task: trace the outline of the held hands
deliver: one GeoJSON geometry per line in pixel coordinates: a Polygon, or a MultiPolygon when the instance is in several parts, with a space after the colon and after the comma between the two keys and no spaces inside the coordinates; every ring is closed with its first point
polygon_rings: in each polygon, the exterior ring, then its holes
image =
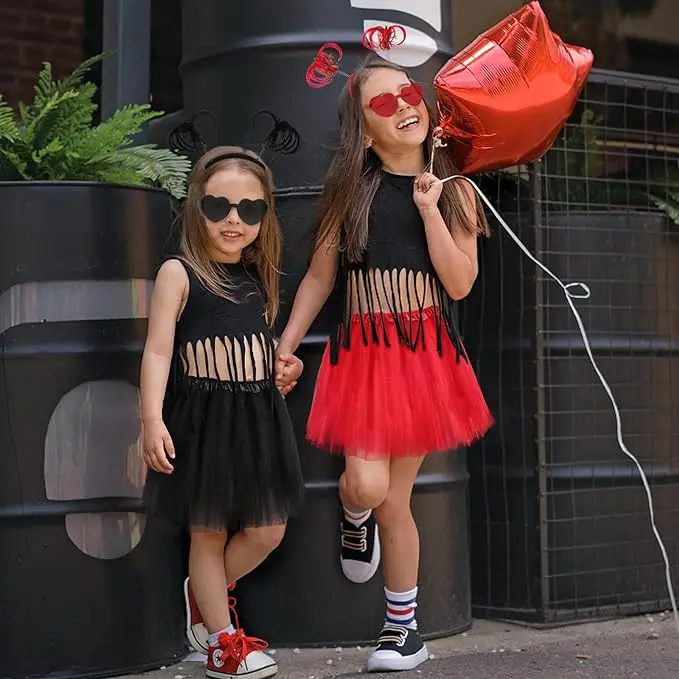
{"type": "Polygon", "coordinates": [[[413,195],[414,201],[421,213],[427,211],[436,209],[442,192],[443,184],[436,176],[428,172],[423,172],[414,180],[413,195]]]}
{"type": "Polygon", "coordinates": [[[173,443],[169,433],[164,423],[160,421],[142,422],[143,444],[143,455],[144,461],[148,467],[160,473],[171,474],[174,470],[168,459],[175,459],[175,451],[173,443]]]}
{"type": "Polygon", "coordinates": [[[303,371],[303,364],[301,360],[292,354],[284,351],[280,352],[277,351],[276,362],[276,385],[280,392],[284,397],[296,386],[297,382],[303,371]]]}

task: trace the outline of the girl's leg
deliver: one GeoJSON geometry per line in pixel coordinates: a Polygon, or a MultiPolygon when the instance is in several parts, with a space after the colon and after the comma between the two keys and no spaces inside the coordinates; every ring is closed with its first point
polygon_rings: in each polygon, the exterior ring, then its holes
{"type": "Polygon", "coordinates": [[[372,510],[380,505],[387,496],[390,475],[389,460],[368,461],[358,457],[346,457],[345,462],[345,470],[339,480],[339,490],[344,514],[340,529],[341,543],[341,566],[344,574],[351,582],[364,583],[371,579],[377,570],[380,560],[380,543],[374,515],[372,510]]]}
{"type": "Polygon", "coordinates": [[[192,528],[191,535],[189,561],[189,577],[194,596],[202,617],[203,622],[209,634],[213,635],[230,628],[231,622],[227,597],[225,596],[227,585],[224,568],[224,553],[227,537],[226,532],[210,532],[192,528]]]}
{"type": "Polygon", "coordinates": [[[426,660],[429,655],[417,632],[416,614],[417,584],[419,565],[419,535],[410,507],[413,485],[424,458],[399,458],[391,462],[389,488],[385,500],[375,511],[382,546],[386,604],[386,614],[385,625],[375,650],[368,661],[368,669],[372,671],[392,671],[413,669],[426,660]]]}
{"type": "Polygon", "coordinates": [[[211,679],[237,679],[241,676],[263,679],[277,673],[277,665],[273,658],[263,652],[267,645],[261,640],[245,636],[241,630],[238,644],[232,644],[236,631],[231,623],[228,600],[226,593],[228,580],[225,567],[226,555],[226,533],[210,533],[196,530],[191,532],[191,543],[189,561],[189,576],[194,596],[205,626],[209,634],[207,642],[209,647],[206,674],[211,679]]]}
{"type": "Polygon", "coordinates": [[[227,545],[223,555],[225,579],[228,584],[232,584],[252,571],[264,561],[280,544],[284,535],[286,526],[284,523],[270,526],[247,528],[234,535],[227,545]]]}
{"type": "Polygon", "coordinates": [[[411,500],[414,483],[424,458],[399,458],[391,461],[389,489],[383,502],[375,511],[376,518],[379,528],[382,545],[384,577],[386,588],[394,592],[405,592],[413,589],[417,584],[419,565],[419,534],[411,509],[411,500]]]}
{"type": "MultiPolygon", "coordinates": [[[[225,605],[227,600],[226,587],[253,570],[279,545],[285,531],[285,524],[256,528],[249,528],[239,532],[230,540],[224,550],[223,543],[227,541],[225,534],[222,540],[210,539],[210,536],[221,534],[195,532],[192,535],[190,561],[190,576],[185,583],[185,598],[187,609],[187,635],[192,646],[200,652],[208,653],[208,636],[210,632],[207,622],[202,613],[203,606],[199,599],[200,595],[196,590],[195,583],[200,588],[199,574],[204,571],[206,555],[221,548],[220,561],[223,586],[221,590],[225,605]]],[[[225,617],[220,613],[219,621],[223,622],[225,617]]]]}

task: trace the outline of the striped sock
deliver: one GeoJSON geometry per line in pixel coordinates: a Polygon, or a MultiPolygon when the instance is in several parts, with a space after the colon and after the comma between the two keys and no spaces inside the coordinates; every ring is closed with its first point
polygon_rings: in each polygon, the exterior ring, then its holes
{"type": "Polygon", "coordinates": [[[386,602],[387,606],[386,619],[387,623],[406,627],[415,630],[417,629],[417,623],[415,613],[418,588],[416,587],[409,591],[401,593],[392,592],[385,587],[386,602]]]}
{"type": "Polygon", "coordinates": [[[343,506],[344,515],[347,521],[357,527],[357,528],[370,516],[371,510],[366,510],[362,512],[351,512],[343,506]]]}

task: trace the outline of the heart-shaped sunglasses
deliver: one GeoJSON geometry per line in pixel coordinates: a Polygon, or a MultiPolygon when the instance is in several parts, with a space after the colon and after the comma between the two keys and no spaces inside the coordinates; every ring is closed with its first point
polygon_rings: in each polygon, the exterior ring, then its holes
{"type": "Polygon", "coordinates": [[[368,104],[369,108],[379,116],[387,118],[393,116],[399,108],[398,99],[400,98],[407,104],[414,107],[419,105],[423,99],[423,91],[421,86],[415,82],[404,86],[400,90],[398,95],[391,93],[386,93],[373,97],[368,104]]]}
{"type": "Polygon", "coordinates": [[[253,226],[261,222],[268,210],[268,203],[263,199],[243,199],[238,203],[232,203],[226,198],[206,194],[201,201],[201,208],[205,217],[212,222],[219,222],[225,219],[234,207],[235,207],[242,222],[248,225],[253,226]]]}

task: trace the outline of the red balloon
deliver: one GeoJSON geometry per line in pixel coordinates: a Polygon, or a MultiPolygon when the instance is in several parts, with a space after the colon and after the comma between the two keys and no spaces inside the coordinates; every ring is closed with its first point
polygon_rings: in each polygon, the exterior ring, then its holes
{"type": "Polygon", "coordinates": [[[473,174],[534,161],[549,149],[573,111],[593,64],[593,54],[589,49],[565,44],[551,29],[538,1],[532,1],[477,38],[473,43],[447,62],[435,78],[440,124],[447,147],[461,173],[473,174]]]}

